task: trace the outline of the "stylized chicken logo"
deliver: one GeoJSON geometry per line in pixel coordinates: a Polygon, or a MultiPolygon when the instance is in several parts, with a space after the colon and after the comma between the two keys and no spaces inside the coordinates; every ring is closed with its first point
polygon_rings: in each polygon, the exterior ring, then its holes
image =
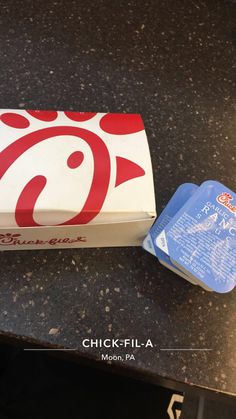
{"type": "MultiPolygon", "coordinates": [[[[68,220],[57,225],[76,225],[88,223],[98,215],[105,201],[110,183],[111,167],[111,160],[109,151],[106,144],[98,134],[86,128],[80,126],[76,126],[72,125],[55,125],[33,131],[22,136],[3,149],[0,154],[0,181],[17,159],[34,146],[47,140],[60,141],[61,136],[73,137],[84,141],[90,149],[93,159],[93,172],[90,187],[81,210],[74,216],[68,220]]],[[[15,214],[16,223],[20,226],[37,226],[41,225],[34,220],[34,211],[36,203],[45,187],[47,183],[47,179],[41,172],[37,175],[32,177],[25,185],[20,193],[16,203],[15,214]]],[[[138,132],[144,129],[141,116],[133,114],[108,114],[103,115],[99,121],[100,129],[105,133],[121,136],[138,132]]],[[[139,165],[123,157],[116,156],[116,174],[115,187],[133,178],[142,176],[146,173],[139,165]]],[[[5,112],[0,117],[1,122],[10,127],[20,130],[27,129],[30,125],[30,120],[20,113],[12,112],[5,112]]],[[[35,118],[43,123],[49,123],[58,119],[58,113],[55,111],[27,111],[31,118],[35,118]]],[[[77,169],[83,165],[84,161],[84,154],[81,150],[77,150],[68,155],[67,162],[67,167],[73,170],[77,169]]],[[[68,120],[80,123],[87,121],[95,117],[96,113],[64,112],[65,115],[68,120]]]]}

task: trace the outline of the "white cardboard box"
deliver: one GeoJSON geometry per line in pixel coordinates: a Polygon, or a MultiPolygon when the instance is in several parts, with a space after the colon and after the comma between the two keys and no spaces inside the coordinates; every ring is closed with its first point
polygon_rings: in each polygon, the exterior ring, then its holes
{"type": "Polygon", "coordinates": [[[123,246],[140,245],[156,216],[152,169],[147,139],[141,117],[135,114],[114,114],[44,111],[0,110],[0,250],[111,246],[123,246]]]}

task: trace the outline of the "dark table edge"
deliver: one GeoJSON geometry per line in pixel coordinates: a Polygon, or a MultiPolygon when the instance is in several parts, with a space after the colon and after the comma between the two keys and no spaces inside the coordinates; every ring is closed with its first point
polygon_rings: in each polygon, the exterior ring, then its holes
{"type": "Polygon", "coordinates": [[[200,386],[186,382],[186,383],[156,374],[150,372],[143,368],[128,366],[122,362],[111,362],[102,361],[96,357],[77,350],[75,351],[65,351],[61,345],[53,344],[44,341],[40,342],[34,338],[21,335],[20,336],[13,333],[5,332],[0,330],[0,342],[7,343],[20,348],[35,349],[52,349],[52,351],[48,351],[48,354],[72,361],[84,366],[93,367],[108,372],[135,379],[139,381],[161,386],[186,393],[205,397],[209,399],[230,403],[235,405],[236,398],[236,394],[224,391],[216,390],[213,388],[200,386]],[[53,351],[53,349],[62,349],[59,351],[53,351]]]}

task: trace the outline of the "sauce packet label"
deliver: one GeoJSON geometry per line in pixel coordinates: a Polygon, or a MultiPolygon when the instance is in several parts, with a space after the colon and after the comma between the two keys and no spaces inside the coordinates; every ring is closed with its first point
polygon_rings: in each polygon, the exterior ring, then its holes
{"type": "Polygon", "coordinates": [[[236,281],[236,194],[219,182],[213,181],[207,181],[202,184],[191,198],[184,205],[156,238],[156,246],[166,253],[171,259],[172,263],[188,275],[197,279],[199,283],[208,288],[220,293],[228,292],[234,288],[236,281]]]}
{"type": "Polygon", "coordinates": [[[156,244],[156,238],[171,220],[174,216],[190,197],[195,193],[199,186],[191,183],[186,183],[181,185],[180,185],[156,221],[150,230],[143,242],[143,248],[158,258],[160,262],[171,270],[193,283],[196,281],[188,278],[186,274],[181,272],[171,261],[169,256],[159,248],[156,244]]]}

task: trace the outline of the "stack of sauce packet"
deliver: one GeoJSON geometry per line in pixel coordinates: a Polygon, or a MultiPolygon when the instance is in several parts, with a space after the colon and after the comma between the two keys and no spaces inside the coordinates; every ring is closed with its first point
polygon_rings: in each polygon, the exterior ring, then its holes
{"type": "Polygon", "coordinates": [[[179,187],[149,232],[143,243],[144,249],[156,256],[162,264],[193,284],[199,285],[206,290],[222,293],[229,292],[235,287],[236,281],[236,194],[219,182],[213,181],[206,181],[199,186],[189,183],[184,184],[179,187]]]}

